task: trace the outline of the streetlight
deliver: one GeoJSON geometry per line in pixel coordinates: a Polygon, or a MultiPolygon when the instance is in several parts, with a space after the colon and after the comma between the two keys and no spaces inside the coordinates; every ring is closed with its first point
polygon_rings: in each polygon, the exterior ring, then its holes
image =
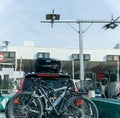
{"type": "Polygon", "coordinates": [[[59,20],[60,16],[61,15],[55,14],[54,13],[54,9],[52,14],[47,14],[46,17],[47,15],[46,20],[48,21],[41,21],[41,23],[52,23],[52,27],[53,25],[53,23],[77,23],[78,25],[78,31],[76,30],[79,36],[79,48],[80,62],[80,80],[82,80],[81,83],[83,83],[84,77],[84,70],[83,55],[83,36],[82,23],[107,23],[103,28],[107,29],[109,28],[113,29],[117,27],[118,25],[115,23],[120,23],[120,21],[118,21],[118,19],[119,17],[115,19],[113,19],[113,16],[111,20],[63,20],[65,21],[59,20]]]}
{"type": "Polygon", "coordinates": [[[115,19],[114,20],[112,15],[111,22],[103,26],[104,29],[105,27],[105,30],[111,28],[111,29],[115,29],[118,25],[117,23],[116,25],[116,21],[120,18],[118,17],[115,19]]]}
{"type": "Polygon", "coordinates": [[[111,28],[111,29],[115,29],[118,25],[114,23],[111,22],[111,23],[105,25],[103,28],[105,28],[105,30],[111,28]]]}

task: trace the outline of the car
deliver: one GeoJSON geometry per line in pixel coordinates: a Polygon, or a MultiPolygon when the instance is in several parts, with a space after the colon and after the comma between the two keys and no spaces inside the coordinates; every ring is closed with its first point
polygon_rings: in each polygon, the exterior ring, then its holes
{"type": "MultiPolygon", "coordinates": [[[[16,93],[17,94],[24,91],[33,91],[35,86],[37,85],[44,84],[42,85],[47,86],[51,88],[56,89],[60,88],[65,87],[67,86],[68,80],[70,80],[71,79],[69,75],[65,73],[61,72],[60,71],[61,65],[60,61],[55,59],[46,58],[44,59],[37,59],[35,62],[34,72],[31,72],[25,75],[22,82],[21,87],[19,89],[16,93]],[[41,81],[37,81],[39,77],[40,80],[42,80],[42,84],[41,81]]],[[[7,113],[9,101],[8,101],[6,105],[5,112],[7,118],[9,118],[9,117],[7,113]]]]}
{"type": "MultiPolygon", "coordinates": [[[[23,80],[20,88],[17,92],[16,94],[20,93],[21,92],[28,91],[26,92],[31,91],[33,91],[35,86],[42,84],[45,85],[43,86],[47,86],[54,89],[58,89],[63,87],[67,87],[68,81],[69,80],[71,80],[72,81],[69,75],[68,75],[64,73],[39,73],[31,72],[33,73],[26,74],[23,80]],[[41,81],[39,82],[40,81],[36,81],[40,79],[41,81]],[[42,81],[42,83],[40,82],[42,81]]],[[[6,105],[5,112],[6,117],[9,118],[7,110],[8,110],[9,100],[6,105]]],[[[59,94],[61,93],[56,93],[59,94]]]]}
{"type": "Polygon", "coordinates": [[[55,89],[60,88],[66,86],[68,78],[69,80],[70,78],[70,76],[65,73],[61,72],[60,73],[61,67],[61,62],[59,60],[51,58],[39,58],[35,60],[34,68],[34,72],[26,74],[22,83],[22,85],[18,92],[27,91],[28,91],[34,88],[35,84],[41,84],[42,83],[37,82],[36,81],[38,78],[42,80],[43,81],[45,81],[42,84],[45,84],[43,85],[48,86],[55,89]]]}
{"type": "Polygon", "coordinates": [[[35,86],[38,84],[43,84],[45,86],[52,87],[50,88],[56,89],[67,86],[68,79],[70,79],[70,76],[66,74],[62,73],[30,73],[25,76],[21,86],[17,93],[24,91],[31,91],[34,87],[35,86]],[[42,80],[43,81],[42,83],[38,83],[38,78],[42,80]]]}

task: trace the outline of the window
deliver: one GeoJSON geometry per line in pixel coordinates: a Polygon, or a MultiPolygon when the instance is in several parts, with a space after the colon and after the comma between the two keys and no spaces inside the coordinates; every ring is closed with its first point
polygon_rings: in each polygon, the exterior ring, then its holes
{"type": "Polygon", "coordinates": [[[107,61],[113,61],[113,55],[107,55],[107,61]]]}
{"type": "MultiPolygon", "coordinates": [[[[49,75],[49,74],[44,77],[38,77],[45,82],[42,83],[43,86],[50,87],[56,89],[63,87],[66,87],[68,83],[68,79],[70,79],[68,76],[64,77],[59,77],[61,76],[56,77],[52,76],[54,77],[50,76],[52,77],[47,76],[49,75]]],[[[38,81],[34,80],[37,79],[37,78],[36,76],[33,80],[33,77],[29,78],[31,77],[29,77],[24,80],[23,91],[28,91],[33,89],[31,88],[37,85],[38,85],[38,81]]]]}
{"type": "Polygon", "coordinates": [[[90,54],[84,54],[84,61],[89,61],[90,59],[90,54]]]}
{"type": "Polygon", "coordinates": [[[118,61],[119,60],[119,56],[117,55],[114,56],[114,61],[118,61]]]}
{"type": "MultiPolygon", "coordinates": [[[[89,61],[90,59],[90,54],[84,54],[84,58],[83,56],[84,60],[85,61],[89,61]]],[[[72,59],[77,60],[81,59],[79,58],[79,54],[72,54],[72,59]]]]}
{"type": "Polygon", "coordinates": [[[37,58],[50,58],[50,53],[40,52],[37,53],[37,58]]]}
{"type": "Polygon", "coordinates": [[[77,60],[79,59],[79,55],[77,54],[72,54],[72,59],[77,60]]]}
{"type": "Polygon", "coordinates": [[[9,52],[9,57],[11,58],[15,58],[15,52],[9,52]]]}
{"type": "Polygon", "coordinates": [[[43,58],[43,56],[44,58],[43,53],[38,53],[37,56],[37,58],[43,58]]]}
{"type": "Polygon", "coordinates": [[[9,53],[7,52],[2,52],[4,53],[6,58],[10,57],[9,56],[9,53]]]}
{"type": "Polygon", "coordinates": [[[107,61],[116,61],[120,60],[120,56],[118,55],[107,55],[107,61]]]}
{"type": "Polygon", "coordinates": [[[4,53],[5,57],[8,58],[15,58],[16,55],[15,54],[17,53],[13,52],[9,52],[5,51],[7,52],[1,52],[4,53]]]}
{"type": "Polygon", "coordinates": [[[50,56],[50,54],[48,53],[44,53],[44,58],[49,58],[50,56]]]}

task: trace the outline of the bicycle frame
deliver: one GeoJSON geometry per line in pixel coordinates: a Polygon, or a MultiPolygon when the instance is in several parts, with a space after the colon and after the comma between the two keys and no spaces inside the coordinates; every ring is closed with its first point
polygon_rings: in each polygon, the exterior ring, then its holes
{"type": "Polygon", "coordinates": [[[61,113],[58,113],[57,109],[55,107],[59,104],[66,94],[67,90],[68,92],[68,87],[63,87],[59,89],[54,89],[54,92],[63,91],[58,97],[57,99],[56,97],[56,100],[54,102],[52,101],[51,100],[48,96],[43,88],[43,87],[46,88],[43,86],[41,86],[38,90],[41,95],[41,96],[38,97],[41,99],[43,98],[45,103],[45,109],[46,111],[50,111],[54,110],[57,116],[58,115],[61,113]],[[49,102],[50,105],[48,105],[49,102]]]}
{"type": "MultiPolygon", "coordinates": [[[[57,118],[61,117],[64,118],[64,116],[72,117],[80,115],[84,116],[84,114],[82,114],[84,110],[78,109],[85,104],[83,103],[86,102],[87,102],[90,113],[90,117],[94,112],[94,109],[96,113],[95,116],[97,116],[98,113],[95,106],[91,101],[87,99],[82,95],[86,95],[86,91],[85,93],[83,92],[76,91],[76,88],[73,88],[76,86],[74,82],[70,80],[67,81],[67,84],[63,85],[66,87],[57,88],[59,89],[54,89],[44,85],[45,84],[41,84],[42,82],[45,83],[41,78],[37,78],[36,81],[33,77],[33,87],[32,85],[30,91],[21,93],[19,93],[11,99],[9,106],[12,109],[7,111],[10,111],[8,112],[9,116],[19,116],[19,114],[20,112],[20,115],[25,115],[30,114],[32,115],[32,111],[34,111],[35,115],[34,116],[49,118],[57,118]],[[15,103],[16,101],[16,100],[20,99],[20,104],[15,103]],[[69,115],[69,110],[72,110],[71,107],[72,106],[74,112],[70,112],[70,114],[69,115]],[[26,111],[26,113],[24,114],[25,113],[21,111],[26,111]],[[30,104],[33,102],[35,104],[30,104]],[[53,99],[54,97],[55,95],[55,99],[53,99]],[[16,110],[16,107],[17,108],[19,109],[16,110]],[[93,111],[92,109],[93,107],[93,111]],[[79,115],[78,113],[79,111],[79,115]],[[14,110],[15,109],[15,112],[14,110]],[[36,109],[38,110],[35,110],[36,109]],[[74,114],[71,114],[72,113],[74,114]]],[[[99,117],[94,117],[94,118],[98,118],[99,117]]]]}
{"type": "MultiPolygon", "coordinates": [[[[73,82],[71,85],[70,81],[71,83],[71,80],[69,80],[67,86],[65,87],[60,88],[56,89],[55,89],[48,87],[47,87],[43,85],[42,84],[38,85],[36,91],[35,88],[32,96],[38,97],[41,101],[42,100],[44,108],[44,109],[46,112],[47,113],[51,113],[49,112],[54,111],[54,112],[58,117],[61,113],[65,112],[63,111],[59,112],[56,107],[62,100],[62,99],[66,97],[67,93],[71,93],[68,95],[72,95],[74,96],[82,94],[81,95],[84,93],[76,93],[79,92],[74,90],[75,85],[73,82]],[[59,96],[57,96],[57,98],[53,101],[52,101],[50,96],[49,98],[49,93],[53,93],[52,92],[54,93],[61,92],[59,96]],[[73,88],[73,91],[71,91],[72,89],[70,88],[73,88]]],[[[41,81],[40,83],[43,81],[39,80],[41,81]]],[[[61,105],[60,107],[62,107],[61,105]]],[[[44,84],[44,81],[43,82],[44,84]]]]}
{"type": "Polygon", "coordinates": [[[44,101],[45,108],[44,106],[46,112],[47,111],[53,111],[54,109],[54,111],[58,117],[60,113],[59,113],[55,107],[60,103],[62,99],[63,99],[70,88],[70,85],[68,85],[68,86],[56,89],[55,89],[41,85],[40,86],[39,85],[37,89],[33,91],[33,95],[31,96],[35,97],[39,98],[39,99],[44,101]],[[58,91],[63,92],[53,101],[52,101],[50,96],[50,99],[48,94],[51,92],[55,92],[53,93],[60,92],[58,91]]]}

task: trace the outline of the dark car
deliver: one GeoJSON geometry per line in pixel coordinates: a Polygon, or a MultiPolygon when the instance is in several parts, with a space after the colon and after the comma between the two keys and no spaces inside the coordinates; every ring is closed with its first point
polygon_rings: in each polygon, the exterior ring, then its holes
{"type": "Polygon", "coordinates": [[[62,73],[30,73],[26,75],[22,83],[21,87],[18,92],[27,91],[31,91],[34,87],[36,84],[43,84],[44,86],[48,86],[55,89],[67,86],[68,79],[70,79],[70,76],[62,73]],[[35,80],[38,80],[38,78],[42,80],[43,82],[41,83],[37,83],[39,82],[35,80]]]}
{"type": "Polygon", "coordinates": [[[43,81],[45,81],[42,84],[45,84],[43,85],[51,87],[55,89],[63,87],[67,85],[67,80],[70,79],[70,76],[60,72],[61,66],[61,62],[59,60],[51,58],[39,58],[37,59],[36,59],[34,68],[34,72],[32,73],[28,73],[30,74],[25,75],[24,79],[22,83],[22,85],[19,91],[18,92],[24,91],[28,91],[34,88],[35,84],[41,84],[42,83],[37,82],[36,81],[38,78],[42,80],[43,81]]]}
{"type": "MultiPolygon", "coordinates": [[[[18,90],[16,94],[24,91],[30,91],[34,90],[34,87],[39,84],[39,85],[42,84],[45,86],[48,86],[54,89],[60,88],[62,87],[66,87],[68,82],[69,79],[70,81],[70,76],[64,73],[60,72],[61,65],[60,61],[55,59],[46,58],[44,59],[37,59],[35,62],[34,72],[26,74],[23,79],[20,89],[18,90]],[[37,81],[38,79],[43,81],[41,84],[41,81],[37,81]]],[[[8,117],[7,112],[9,101],[8,101],[6,106],[5,113],[7,118],[9,118],[9,115],[8,117]]]]}
{"type": "MultiPolygon", "coordinates": [[[[70,76],[62,73],[37,73],[33,72],[35,73],[30,73],[26,75],[25,76],[22,83],[20,88],[17,92],[16,94],[24,91],[30,91],[34,90],[34,87],[39,84],[45,84],[43,85],[48,86],[55,89],[63,87],[66,87],[69,79],[70,79],[70,76]],[[38,78],[42,80],[44,82],[40,83],[37,81],[35,81],[39,79],[38,78]]],[[[8,107],[7,107],[9,103],[9,100],[6,105],[5,112],[6,117],[9,118],[8,113],[7,115],[7,111],[8,107]]]]}

